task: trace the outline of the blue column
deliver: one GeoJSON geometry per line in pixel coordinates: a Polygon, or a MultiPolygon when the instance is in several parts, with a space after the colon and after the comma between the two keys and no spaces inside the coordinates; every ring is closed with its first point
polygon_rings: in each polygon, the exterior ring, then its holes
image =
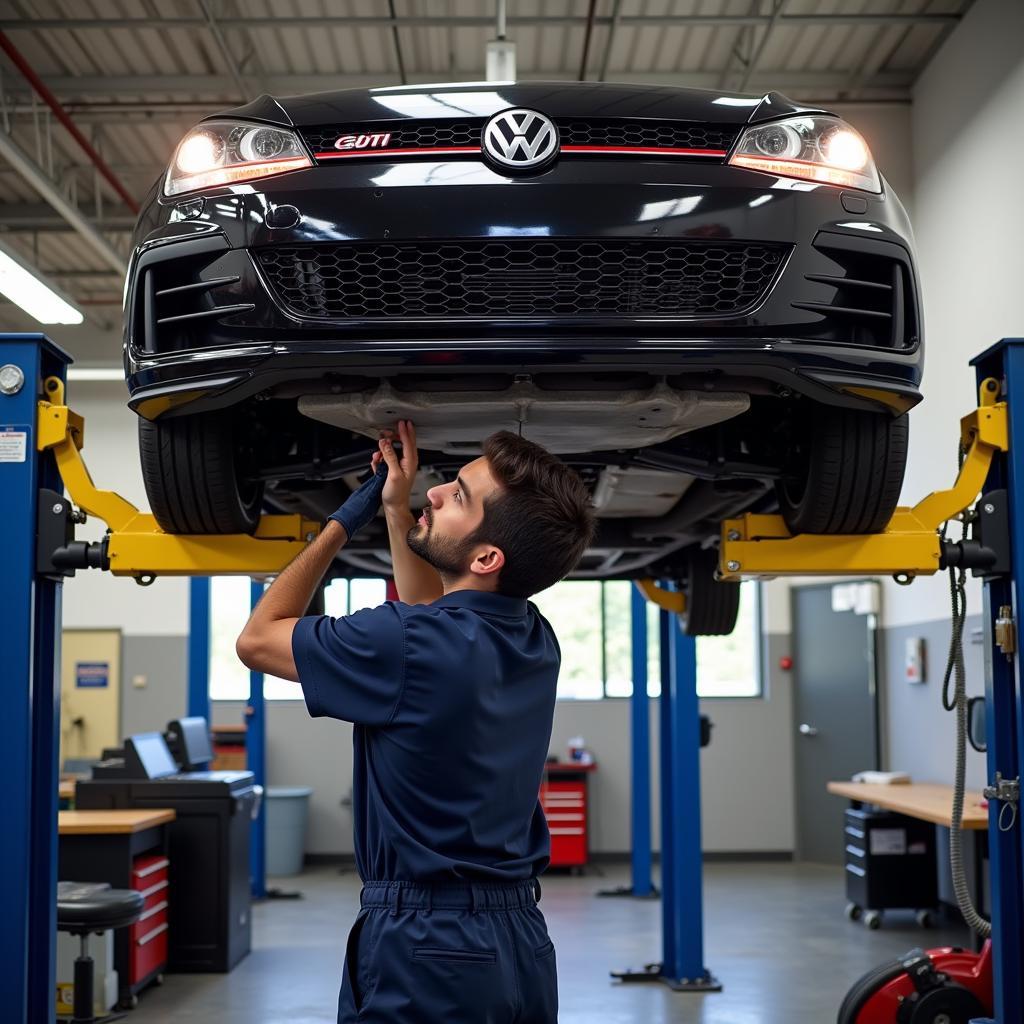
{"type": "Polygon", "coordinates": [[[673,704],[671,699],[673,670],[672,649],[673,616],[665,610],[659,610],[659,640],[661,687],[659,711],[660,810],[661,814],[661,876],[663,941],[662,974],[666,975],[677,960],[675,905],[677,897],[678,865],[676,849],[677,835],[674,794],[676,786],[673,761],[674,738],[673,733],[673,704]]]}
{"type": "MultiPolygon", "coordinates": [[[[986,492],[1000,488],[1007,489],[1012,553],[1011,579],[986,582],[984,615],[986,642],[987,767],[990,783],[998,771],[1004,779],[1024,778],[1024,709],[1019,650],[1010,661],[993,644],[994,622],[1001,606],[1011,606],[1019,633],[1022,611],[1018,598],[1024,576],[1024,483],[1024,339],[1006,339],[972,361],[978,370],[978,382],[989,376],[1005,382],[1005,396],[1008,402],[1010,452],[997,459],[985,488],[986,492]]],[[[991,912],[994,964],[995,1019],[1002,1024],[1024,1019],[1024,980],[1020,967],[1024,954],[1024,843],[1020,818],[1014,827],[1004,832],[999,827],[1000,803],[991,800],[989,822],[991,912]]]]}
{"type": "Polygon", "coordinates": [[[207,577],[191,577],[190,585],[187,715],[200,716],[210,721],[210,700],[209,696],[211,580],[207,577]]]}
{"type": "Polygon", "coordinates": [[[663,919],[666,936],[672,935],[671,946],[667,942],[662,972],[670,979],[687,985],[709,977],[703,961],[702,857],[700,806],[700,744],[699,711],[696,686],[696,641],[682,631],[678,618],[670,617],[670,651],[669,690],[662,697],[670,743],[662,762],[667,771],[662,775],[671,779],[667,800],[663,798],[663,813],[667,813],[672,839],[662,875],[673,874],[671,898],[666,884],[663,897],[663,919]]]}
{"type": "MultiPolygon", "coordinates": [[[[264,674],[257,671],[250,671],[250,692],[247,709],[246,753],[248,770],[253,771],[255,784],[264,788],[264,795],[257,818],[252,824],[250,848],[250,872],[252,898],[257,899],[266,899],[265,833],[266,807],[266,735],[264,685],[264,674]]],[[[264,592],[264,583],[252,581],[250,589],[251,608],[255,608],[264,592]]]]}
{"type": "Polygon", "coordinates": [[[655,892],[651,877],[650,737],[649,704],[647,689],[648,637],[646,597],[634,585],[631,591],[632,670],[631,723],[631,848],[632,896],[652,896],[655,892]]]}
{"type": "Polygon", "coordinates": [[[0,747],[5,760],[4,829],[9,841],[0,844],[0,1000],[4,1019],[20,1024],[52,1019],[55,984],[58,741],[59,735],[60,582],[36,577],[36,540],[39,488],[62,490],[52,457],[36,453],[37,405],[43,380],[50,375],[64,378],[69,357],[40,334],[0,335],[0,366],[12,365],[21,371],[25,382],[15,394],[0,394],[0,430],[4,435],[0,467],[0,504],[7,533],[4,570],[0,575],[0,619],[6,631],[0,724],[0,747]]]}

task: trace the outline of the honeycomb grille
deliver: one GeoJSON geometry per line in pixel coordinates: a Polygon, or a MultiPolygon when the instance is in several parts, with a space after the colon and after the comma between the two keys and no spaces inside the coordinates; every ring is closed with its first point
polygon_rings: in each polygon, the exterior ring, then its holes
{"type": "Polygon", "coordinates": [[[722,317],[736,314],[754,305],[766,291],[783,263],[785,246],[694,241],[648,242],[593,240],[490,240],[429,243],[344,244],[285,246],[256,250],[257,259],[280,302],[297,316],[333,320],[436,317],[569,318],[656,316],[722,317]]]}
{"type": "Polygon", "coordinates": [[[607,119],[557,119],[561,146],[616,146],[728,150],[736,135],[736,129],[731,126],[686,122],[607,119]]]}
{"type": "MultiPolygon", "coordinates": [[[[561,119],[556,119],[562,146],[617,146],[728,150],[738,131],[734,126],[682,121],[606,119],[561,119]]],[[[326,126],[301,129],[303,137],[314,153],[333,151],[336,140],[342,135],[390,132],[388,149],[403,149],[453,147],[478,147],[485,118],[459,120],[384,122],[343,126],[326,126]]],[[[357,151],[369,157],[381,151],[369,148],[357,151]]]]}

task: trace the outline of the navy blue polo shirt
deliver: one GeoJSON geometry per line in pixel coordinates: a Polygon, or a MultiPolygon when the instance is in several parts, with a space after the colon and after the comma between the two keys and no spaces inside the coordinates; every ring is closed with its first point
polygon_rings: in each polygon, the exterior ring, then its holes
{"type": "Polygon", "coordinates": [[[292,636],[293,653],[308,712],[354,723],[353,817],[356,862],[361,879],[430,882],[525,880],[538,875],[549,861],[549,832],[537,799],[551,734],[560,652],[552,627],[530,601],[466,589],[450,593],[429,605],[390,602],[343,617],[313,616],[298,620],[292,636]]]}

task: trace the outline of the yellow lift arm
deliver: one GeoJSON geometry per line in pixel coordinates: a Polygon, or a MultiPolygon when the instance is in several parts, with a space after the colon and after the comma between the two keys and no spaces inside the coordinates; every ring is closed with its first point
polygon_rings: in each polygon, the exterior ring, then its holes
{"type": "MultiPolygon", "coordinates": [[[[96,488],[80,453],[84,443],[84,419],[65,405],[64,383],[54,376],[43,382],[48,399],[38,402],[38,450],[52,450],[70,502],[84,513],[95,516],[107,524],[108,532],[101,544],[93,546],[88,564],[145,582],[156,576],[265,575],[277,574],[319,533],[320,525],[299,515],[266,515],[261,518],[254,534],[210,535],[177,535],[165,533],[157,524],[152,514],[142,512],[118,494],[96,488]]],[[[62,514],[54,505],[54,513],[62,514]]]]}
{"type": "Polygon", "coordinates": [[[722,578],[732,580],[811,575],[892,575],[900,582],[910,582],[915,576],[935,574],[957,556],[949,544],[944,548],[939,532],[941,525],[968,509],[982,490],[996,451],[1008,451],[1007,402],[998,400],[999,384],[989,377],[980,384],[978,409],[961,419],[961,445],[966,454],[953,488],[934,492],[912,507],[898,507],[886,528],[876,535],[790,535],[781,516],[749,514],[722,523],[719,570],[722,578]]]}

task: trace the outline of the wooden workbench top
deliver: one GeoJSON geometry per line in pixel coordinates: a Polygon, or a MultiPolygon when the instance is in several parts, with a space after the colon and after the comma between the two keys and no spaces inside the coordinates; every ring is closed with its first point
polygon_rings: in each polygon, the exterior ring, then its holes
{"type": "MultiPolygon", "coordinates": [[[[853,800],[861,801],[951,828],[953,786],[929,783],[881,784],[848,782],[829,782],[827,786],[828,792],[853,800]]],[[[988,828],[988,812],[980,792],[968,790],[964,797],[963,830],[978,830],[988,828]]]]}
{"type": "Polygon", "coordinates": [[[58,830],[60,835],[106,834],[126,834],[135,833],[173,821],[177,813],[172,809],[128,810],[108,810],[60,811],[58,815],[58,830]]]}

